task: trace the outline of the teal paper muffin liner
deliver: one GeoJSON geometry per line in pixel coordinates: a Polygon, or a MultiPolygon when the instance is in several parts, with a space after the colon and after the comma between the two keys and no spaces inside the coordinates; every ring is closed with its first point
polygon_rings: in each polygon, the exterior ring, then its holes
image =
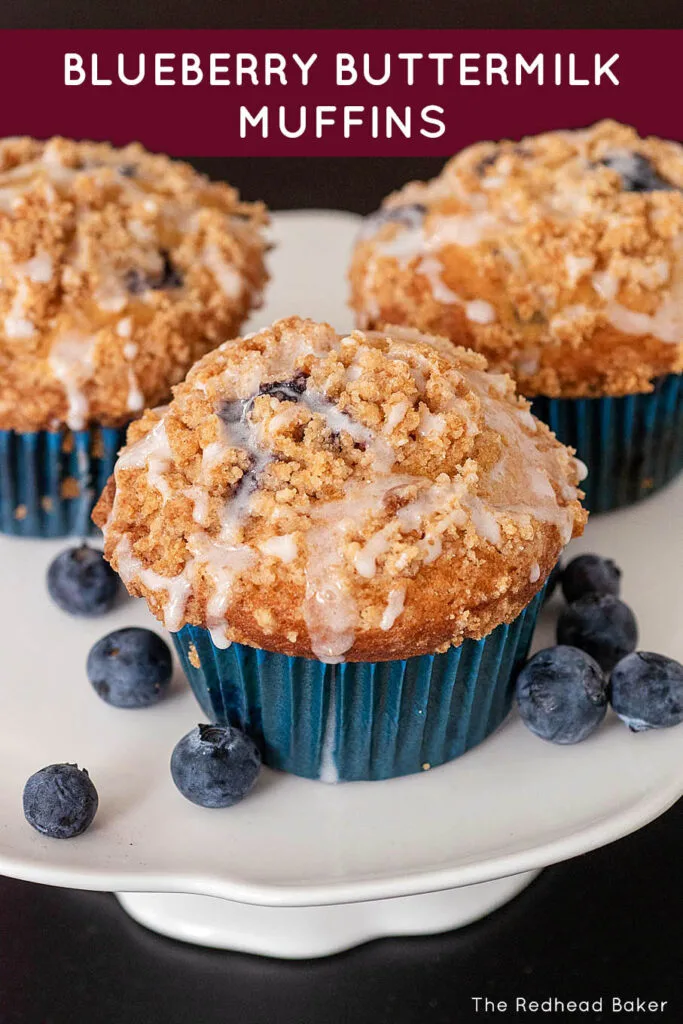
{"type": "Polygon", "coordinates": [[[7,430],[0,431],[0,532],[14,536],[54,538],[72,535],[85,536],[93,529],[90,517],[93,507],[113,470],[118,450],[125,444],[125,429],[94,427],[85,431],[45,431],[21,433],[7,430]]]}
{"type": "Polygon", "coordinates": [[[671,374],[656,380],[653,393],[613,397],[577,399],[554,399],[541,396],[533,399],[532,412],[549,425],[560,441],[575,448],[578,456],[588,467],[589,475],[581,485],[586,493],[585,505],[593,513],[605,512],[632,504],[662,488],[683,469],[683,374],[671,374]]]}
{"type": "Polygon", "coordinates": [[[516,672],[526,658],[542,597],[542,591],[511,624],[503,624],[481,641],[468,640],[445,653],[386,662],[327,665],[317,661],[271,653],[237,644],[221,650],[214,645],[208,630],[188,625],[172,637],[192,688],[204,712],[212,723],[235,725],[247,732],[260,746],[264,763],[275,769],[327,782],[383,779],[420,772],[456,758],[488,737],[503,722],[511,706],[516,672]]]}

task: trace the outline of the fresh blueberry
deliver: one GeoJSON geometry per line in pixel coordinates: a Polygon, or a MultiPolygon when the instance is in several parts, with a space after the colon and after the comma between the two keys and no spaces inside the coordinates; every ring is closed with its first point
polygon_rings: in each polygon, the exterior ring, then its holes
{"type": "Polygon", "coordinates": [[[115,631],[102,638],[91,648],[87,660],[87,675],[97,694],[110,705],[122,708],[135,708],[146,707],[160,701],[168,691],[172,673],[172,657],[167,644],[156,633],[146,629],[131,627],[115,631]]]}
{"type": "Polygon", "coordinates": [[[97,617],[109,611],[115,602],[119,589],[119,581],[116,574],[104,559],[101,551],[83,544],[66,550],[56,557],[50,565],[47,574],[47,588],[52,599],[63,611],[76,616],[97,617]]]}
{"type": "Polygon", "coordinates": [[[261,759],[255,743],[241,731],[231,726],[200,725],[177,743],[171,758],[171,773],[175,784],[184,797],[201,806],[214,808],[231,806],[242,800],[252,788],[259,774],[261,759]]]}
{"type": "Polygon", "coordinates": [[[23,794],[23,808],[26,819],[33,828],[50,838],[67,839],[82,834],[92,823],[98,807],[98,794],[86,770],[74,764],[53,764],[38,771],[27,780],[23,794]]]}
{"type": "Polygon", "coordinates": [[[571,646],[556,646],[540,651],[523,667],[518,676],[516,686],[517,703],[522,720],[533,733],[543,739],[560,744],[573,744],[587,738],[601,723],[606,713],[607,703],[607,680],[602,670],[595,660],[583,651],[571,646]]]}
{"type": "Polygon", "coordinates": [[[609,672],[619,660],[636,648],[638,637],[638,630],[635,616],[627,605],[611,594],[587,594],[565,609],[558,620],[557,631],[557,643],[577,647],[591,655],[605,672],[609,672]]]}
{"type": "Polygon", "coordinates": [[[183,277],[181,273],[174,265],[167,250],[161,250],[162,267],[159,273],[151,275],[137,268],[132,268],[127,271],[125,277],[126,288],[132,295],[140,295],[149,290],[168,290],[183,287],[183,277]]]}
{"type": "Polygon", "coordinates": [[[397,224],[407,228],[419,228],[422,224],[427,211],[424,205],[415,203],[401,206],[383,207],[366,217],[361,232],[361,238],[370,237],[388,223],[397,224]]]}
{"type": "Polygon", "coordinates": [[[611,703],[616,712],[632,731],[669,727],[683,722],[683,665],[672,659],[658,654],[646,652],[636,652],[628,655],[617,664],[611,675],[611,703]]]}
{"type": "Polygon", "coordinates": [[[662,178],[650,161],[642,154],[626,152],[617,152],[606,157],[601,161],[603,165],[615,171],[621,176],[623,191],[632,192],[670,191],[675,189],[674,185],[662,178]]]}
{"type": "Polygon", "coordinates": [[[562,589],[567,602],[571,603],[590,593],[597,594],[610,594],[618,598],[622,573],[614,561],[595,554],[583,554],[570,561],[562,573],[562,589]]]}

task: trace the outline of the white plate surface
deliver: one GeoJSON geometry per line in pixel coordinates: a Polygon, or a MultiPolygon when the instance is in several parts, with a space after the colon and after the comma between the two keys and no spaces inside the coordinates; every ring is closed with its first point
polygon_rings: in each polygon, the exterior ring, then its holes
{"type": "MultiPolygon", "coordinates": [[[[613,718],[589,741],[572,748],[554,747],[531,736],[513,715],[493,737],[460,760],[419,777],[334,787],[266,771],[253,794],[239,806],[225,811],[204,810],[187,803],[174,788],[167,765],[174,743],[202,717],[180,675],[172,698],[159,707],[142,711],[116,710],[99,701],[87,683],[83,665],[90,645],[107,631],[129,624],[156,625],[141,602],[128,600],[106,618],[89,622],[72,619],[50,604],[44,585],[45,566],[64,543],[0,539],[0,722],[0,872],[50,884],[107,890],[193,892],[256,904],[302,906],[409,895],[480,882],[553,863],[615,839],[654,818],[683,793],[683,728],[633,736],[613,718]],[[62,842],[41,838],[22,820],[21,795],[26,777],[41,766],[58,761],[75,761],[89,770],[100,794],[100,809],[92,830],[77,840],[62,842]]],[[[613,556],[624,569],[624,595],[638,613],[643,647],[683,658],[683,573],[683,478],[665,492],[632,509],[594,520],[572,551],[593,550],[613,556]]],[[[281,245],[272,256],[273,283],[268,302],[252,326],[295,312],[327,319],[346,330],[352,320],[345,306],[344,268],[358,218],[338,213],[295,213],[275,216],[274,234],[281,245]]],[[[549,621],[539,631],[536,646],[552,641],[549,621]]]]}

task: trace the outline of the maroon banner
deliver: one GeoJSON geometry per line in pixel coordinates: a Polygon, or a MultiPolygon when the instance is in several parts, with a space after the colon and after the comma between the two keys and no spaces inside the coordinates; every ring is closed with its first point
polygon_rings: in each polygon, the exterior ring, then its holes
{"type": "Polygon", "coordinates": [[[107,140],[120,144],[137,139],[149,148],[177,155],[329,156],[418,155],[446,156],[474,140],[518,136],[551,128],[583,126],[607,116],[632,124],[641,132],[679,139],[682,133],[678,99],[683,46],[683,31],[573,30],[324,31],[320,30],[122,30],[94,31],[0,31],[0,134],[54,135],[107,140]]]}

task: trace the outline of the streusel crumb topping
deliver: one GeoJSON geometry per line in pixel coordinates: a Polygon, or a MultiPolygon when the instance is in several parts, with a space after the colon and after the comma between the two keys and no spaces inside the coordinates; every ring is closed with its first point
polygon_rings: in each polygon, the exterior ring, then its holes
{"type": "Polygon", "coordinates": [[[101,143],[80,143],[58,138],[46,142],[14,137],[0,144],[0,428],[27,431],[67,426],[78,430],[92,423],[118,427],[149,406],[168,399],[171,386],[179,382],[196,359],[238,330],[259,296],[266,279],[264,263],[266,214],[263,205],[243,203],[230,185],[211,182],[186,164],[146,152],[137,143],[118,150],[101,143]]]}
{"type": "Polygon", "coordinates": [[[381,210],[366,223],[351,265],[352,301],[361,326],[402,323],[439,333],[482,352],[494,368],[512,374],[523,394],[573,397],[650,391],[655,377],[683,370],[683,147],[677,143],[639,137],[632,128],[605,120],[586,130],[552,132],[514,142],[475,144],[454,157],[433,182],[412,183],[386,200],[381,210]]]}
{"type": "Polygon", "coordinates": [[[266,649],[328,661],[401,659],[488,634],[497,624],[514,619],[542,586],[568,539],[582,531],[586,516],[579,502],[582,466],[529,411],[509,377],[487,373],[483,356],[410,331],[354,333],[341,338],[327,325],[291,317],[246,338],[228,342],[199,362],[176,391],[169,407],[149,412],[129,428],[128,441],[94,516],[104,532],[105,553],[133,594],[141,595],[171,631],[190,623],[209,628],[218,646],[234,640],[266,649]]]}

